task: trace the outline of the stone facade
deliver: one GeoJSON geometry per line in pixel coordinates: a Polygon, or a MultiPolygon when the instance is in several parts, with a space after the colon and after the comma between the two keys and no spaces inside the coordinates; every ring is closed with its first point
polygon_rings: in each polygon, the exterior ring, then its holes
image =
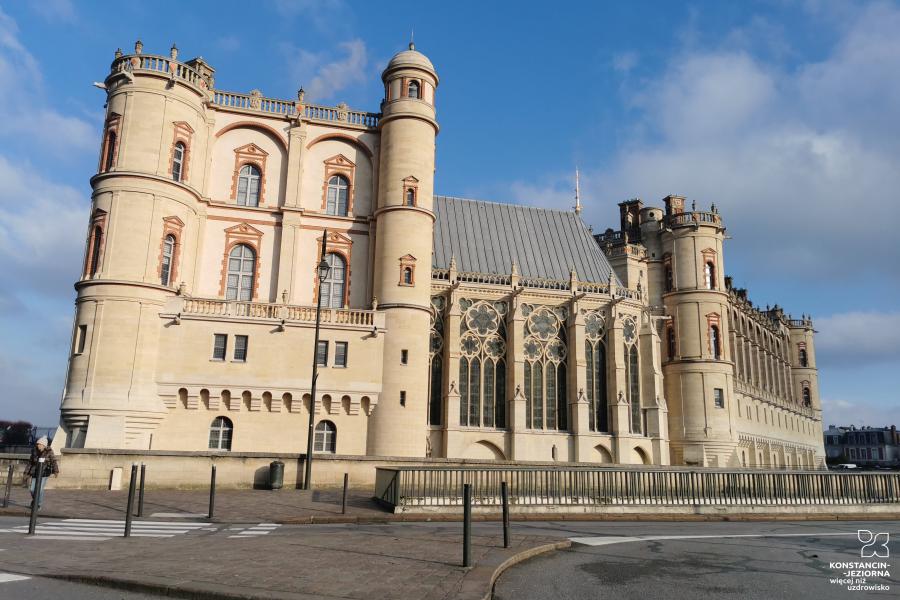
{"type": "Polygon", "coordinates": [[[592,238],[577,212],[547,211],[453,199],[440,200],[474,221],[452,232],[434,194],[437,73],[429,60],[412,47],[395,55],[382,75],[386,90],[380,114],[309,104],[301,90],[293,101],[216,90],[213,69],[200,58],[180,63],[174,46],[168,57],[145,54],[140,42],[130,56],[117,52],[107,79],[107,116],[86,239],[84,272],[78,284],[72,347],[56,445],[70,448],[297,453],[305,451],[313,357],[320,361],[315,408],[317,450],[351,456],[716,466],[815,466],[824,458],[811,322],[756,309],[723,278],[724,225],[716,212],[684,211],[684,198],[668,196],[665,210],[623,202],[622,230],[592,238]],[[482,214],[536,232],[560,231],[555,239],[510,241],[494,257],[476,256],[499,237],[480,221],[482,214]],[[314,353],[315,302],[322,291],[322,346],[314,353]],[[324,243],[330,271],[324,281],[316,277],[324,243]]]}

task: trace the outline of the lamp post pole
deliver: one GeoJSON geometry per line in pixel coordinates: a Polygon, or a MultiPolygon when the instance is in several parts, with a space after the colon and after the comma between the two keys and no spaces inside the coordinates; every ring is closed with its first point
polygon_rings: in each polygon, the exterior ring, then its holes
{"type": "Polygon", "coordinates": [[[316,304],[316,317],[312,366],[311,395],[309,411],[308,434],[305,467],[305,472],[302,489],[309,490],[311,482],[311,467],[313,455],[314,425],[316,398],[316,387],[318,375],[318,349],[320,333],[320,325],[323,283],[327,276],[330,268],[326,260],[327,234],[327,228],[323,233],[321,251],[321,259],[317,266],[317,275],[319,282],[316,304]]]}

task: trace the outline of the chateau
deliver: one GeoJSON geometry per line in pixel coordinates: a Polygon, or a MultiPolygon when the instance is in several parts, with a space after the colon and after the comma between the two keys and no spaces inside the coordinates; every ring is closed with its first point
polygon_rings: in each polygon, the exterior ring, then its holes
{"type": "Polygon", "coordinates": [[[314,451],[349,456],[743,467],[814,467],[823,464],[824,451],[812,321],[791,319],[778,308],[759,310],[724,274],[724,219],[714,207],[699,211],[679,196],[667,196],[658,208],[633,200],[621,203],[621,227],[595,236],[580,217],[580,203],[568,212],[435,195],[434,184],[438,75],[430,60],[412,47],[393,56],[383,72],[384,96],[378,114],[307,103],[302,89],[293,101],[215,89],[214,69],[200,57],[182,63],[174,46],[168,56],[145,54],[139,41],[130,55],[117,51],[106,80],[107,111],[87,230],[57,447],[212,452],[305,452],[313,359],[318,363],[314,451]],[[316,300],[320,295],[322,332],[315,348],[316,300]],[[323,257],[330,269],[318,275],[323,257]]]}

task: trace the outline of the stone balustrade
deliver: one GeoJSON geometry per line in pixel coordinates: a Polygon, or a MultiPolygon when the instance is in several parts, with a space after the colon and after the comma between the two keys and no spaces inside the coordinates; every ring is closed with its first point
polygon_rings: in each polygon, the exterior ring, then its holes
{"type": "Polygon", "coordinates": [[[668,215],[665,218],[665,224],[669,227],[674,227],[691,226],[701,224],[715,225],[720,227],[723,225],[721,217],[718,213],[702,211],[692,211],[668,215]]]}
{"type": "MultiPolygon", "coordinates": [[[[541,290],[573,291],[573,285],[577,291],[592,294],[610,294],[610,287],[608,283],[575,281],[568,279],[551,279],[531,277],[517,277],[516,287],[541,290]]],[[[506,275],[460,272],[455,272],[452,277],[449,269],[432,268],[432,281],[453,283],[460,282],[504,286],[508,287],[513,286],[513,275],[506,275]]],[[[614,297],[642,301],[642,291],[618,287],[615,291],[614,297]]]]}
{"type": "MultiPolygon", "coordinates": [[[[178,313],[179,317],[193,316],[208,317],[220,317],[224,319],[251,319],[282,320],[291,323],[315,324],[316,310],[315,306],[290,305],[273,303],[229,301],[219,299],[197,298],[178,298],[181,304],[170,311],[178,313]]],[[[341,308],[321,308],[321,324],[326,325],[335,325],[356,326],[365,328],[384,327],[383,314],[372,310],[341,308]]]]}
{"type": "Polygon", "coordinates": [[[134,73],[142,71],[153,73],[162,74],[172,78],[181,80],[197,88],[204,90],[209,89],[209,82],[195,69],[183,63],[164,56],[145,54],[124,55],[115,59],[111,66],[111,75],[125,72],[134,73]]]}

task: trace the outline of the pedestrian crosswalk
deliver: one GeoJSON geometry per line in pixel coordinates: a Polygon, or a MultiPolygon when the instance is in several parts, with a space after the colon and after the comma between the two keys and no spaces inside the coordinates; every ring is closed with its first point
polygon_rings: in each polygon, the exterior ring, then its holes
{"type": "MultiPolygon", "coordinates": [[[[39,522],[33,535],[28,539],[77,540],[103,540],[124,536],[125,520],[73,519],[51,520],[39,522]]],[[[142,521],[134,520],[132,524],[131,537],[167,538],[198,531],[214,531],[219,528],[205,523],[194,523],[159,521],[142,521]]],[[[3,532],[26,534],[28,530],[27,524],[0,531],[3,532]]]]}
{"type": "Polygon", "coordinates": [[[228,537],[230,538],[249,538],[266,535],[278,528],[281,525],[270,523],[261,523],[257,525],[247,528],[236,526],[229,527],[228,532],[236,532],[228,537]]]}

